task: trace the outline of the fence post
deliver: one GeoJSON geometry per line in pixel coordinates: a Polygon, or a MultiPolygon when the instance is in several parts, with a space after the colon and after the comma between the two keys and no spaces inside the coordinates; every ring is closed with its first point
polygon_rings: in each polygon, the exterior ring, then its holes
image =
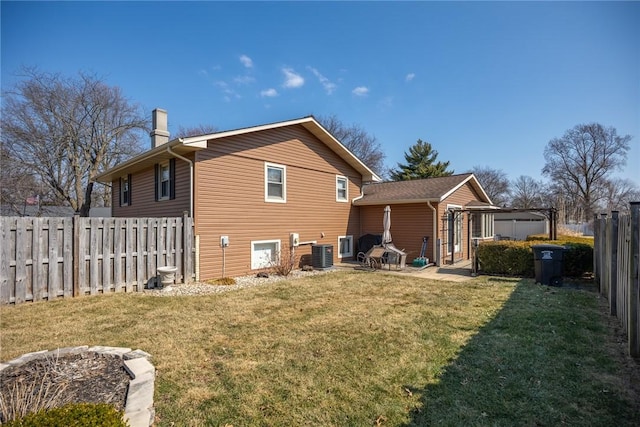
{"type": "Polygon", "coordinates": [[[80,294],[79,272],[80,268],[80,232],[79,215],[76,211],[73,218],[73,238],[72,236],[73,244],[73,298],[78,297],[80,294]]]}
{"type": "Polygon", "coordinates": [[[610,274],[609,285],[609,296],[608,296],[610,308],[610,315],[617,316],[617,272],[619,267],[618,264],[618,258],[619,212],[617,211],[612,211],[611,224],[611,232],[608,237],[611,245],[611,258],[609,274],[610,274]]]}
{"type": "Polygon", "coordinates": [[[640,357],[640,292],[639,269],[640,247],[640,202],[631,202],[631,254],[630,258],[631,264],[631,273],[629,293],[629,323],[628,327],[629,347],[630,355],[635,358],[640,357]]]}
{"type": "Polygon", "coordinates": [[[593,260],[593,273],[594,279],[598,285],[600,290],[599,271],[599,267],[598,263],[600,254],[599,251],[599,244],[600,240],[599,231],[599,226],[598,217],[595,213],[593,220],[594,243],[593,260]]]}
{"type": "Polygon", "coordinates": [[[193,223],[192,218],[188,216],[187,212],[184,212],[182,223],[183,230],[182,234],[183,240],[182,244],[183,248],[182,256],[183,258],[182,262],[183,274],[183,283],[190,283],[192,280],[193,246],[193,223]]]}

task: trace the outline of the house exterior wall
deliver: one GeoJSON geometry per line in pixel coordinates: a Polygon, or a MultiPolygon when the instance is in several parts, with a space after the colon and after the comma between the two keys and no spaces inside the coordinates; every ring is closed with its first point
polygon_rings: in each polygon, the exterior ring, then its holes
{"type": "MultiPolygon", "coordinates": [[[[407,253],[407,262],[409,263],[415,258],[419,257],[424,235],[429,237],[425,256],[431,261],[435,259],[433,252],[433,210],[425,203],[417,203],[413,204],[398,204],[391,205],[391,234],[394,245],[407,253]]],[[[359,236],[366,234],[383,234],[383,217],[385,205],[375,205],[373,206],[362,206],[360,211],[361,223],[361,232],[359,236]]]]}
{"type": "MultiPolygon", "coordinates": [[[[482,196],[478,194],[469,183],[466,183],[439,203],[435,202],[430,203],[436,210],[435,217],[437,228],[437,235],[433,236],[433,229],[434,213],[427,203],[391,204],[391,233],[394,245],[408,253],[406,262],[410,262],[415,258],[419,256],[422,245],[422,239],[425,235],[429,237],[425,256],[432,262],[437,261],[434,252],[434,239],[440,239],[440,260],[442,264],[450,263],[452,258],[448,248],[449,238],[448,232],[449,226],[448,221],[445,220],[449,204],[463,209],[470,202],[474,200],[482,200],[482,196]]],[[[382,234],[383,228],[382,220],[385,204],[360,206],[361,230],[360,235],[369,234],[382,234]]],[[[462,215],[461,227],[461,238],[459,250],[454,251],[454,261],[470,258],[469,214],[465,211],[462,215]]]]}
{"type": "MultiPolygon", "coordinates": [[[[302,126],[293,126],[228,137],[223,140],[210,140],[207,148],[196,153],[195,230],[200,240],[200,280],[253,273],[251,266],[252,242],[280,240],[283,255],[288,251],[290,233],[298,233],[301,242],[315,241],[319,244],[329,244],[334,246],[334,262],[338,262],[338,236],[352,235],[355,244],[360,228],[360,217],[357,207],[352,206],[351,200],[360,195],[362,176],[302,126]],[[286,203],[265,202],[265,161],[286,167],[286,203]],[[348,177],[348,202],[336,202],[336,175],[348,177]],[[229,236],[229,245],[224,251],[220,246],[220,236],[229,236]]],[[[296,250],[296,255],[302,258],[302,264],[310,264],[311,245],[301,245],[296,250]]]]}
{"type": "MultiPolygon", "coordinates": [[[[112,216],[117,217],[172,217],[183,216],[184,212],[190,212],[190,200],[189,196],[190,186],[190,168],[188,162],[175,158],[175,199],[155,201],[155,168],[151,167],[131,175],[131,203],[127,206],[120,206],[120,180],[118,179],[112,182],[112,216]]],[[[193,154],[187,157],[194,158],[193,154]]]]}

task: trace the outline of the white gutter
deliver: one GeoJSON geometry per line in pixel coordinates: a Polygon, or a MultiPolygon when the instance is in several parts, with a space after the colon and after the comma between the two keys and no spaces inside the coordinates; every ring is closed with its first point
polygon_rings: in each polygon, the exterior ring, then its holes
{"type": "MultiPolygon", "coordinates": [[[[437,220],[436,216],[437,212],[435,208],[432,206],[430,201],[427,201],[427,204],[432,211],[433,213],[433,239],[432,237],[433,243],[433,254],[434,258],[438,257],[437,256],[437,242],[438,238],[437,233],[437,220]]],[[[439,259],[434,259],[435,264],[439,266],[440,265],[440,261],[439,259]]]]}
{"type": "Polygon", "coordinates": [[[352,199],[352,203],[354,203],[359,200],[363,198],[364,197],[364,193],[361,188],[361,194],[357,197],[352,199]]]}
{"type": "Polygon", "coordinates": [[[190,167],[190,216],[193,220],[194,206],[193,188],[194,166],[193,161],[178,154],[171,150],[171,147],[166,147],[166,151],[173,156],[189,163],[190,167]]]}

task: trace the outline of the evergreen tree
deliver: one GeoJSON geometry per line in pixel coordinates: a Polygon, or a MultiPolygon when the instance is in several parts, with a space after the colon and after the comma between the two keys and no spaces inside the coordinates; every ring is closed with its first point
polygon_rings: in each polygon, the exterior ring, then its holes
{"type": "Polygon", "coordinates": [[[418,139],[416,144],[409,148],[409,153],[405,153],[406,164],[398,164],[398,168],[390,171],[390,176],[393,181],[400,181],[448,176],[452,175],[455,172],[447,170],[450,162],[445,162],[435,161],[439,153],[432,148],[430,143],[418,139]]]}

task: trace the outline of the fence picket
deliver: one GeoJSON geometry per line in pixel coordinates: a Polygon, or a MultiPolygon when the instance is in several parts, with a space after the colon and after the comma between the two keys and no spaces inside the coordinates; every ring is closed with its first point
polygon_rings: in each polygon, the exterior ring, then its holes
{"type": "Polygon", "coordinates": [[[15,254],[11,252],[12,244],[13,231],[15,228],[15,218],[3,218],[0,218],[2,228],[0,231],[0,304],[9,304],[11,299],[10,281],[11,283],[11,266],[10,262],[14,257],[15,254]]]}
{"type": "Polygon", "coordinates": [[[18,304],[26,301],[26,257],[25,251],[26,229],[26,220],[19,218],[16,225],[16,248],[15,281],[15,303],[18,304]]]}
{"type": "Polygon", "coordinates": [[[39,284],[43,281],[42,269],[43,259],[46,257],[43,251],[47,251],[47,246],[43,245],[42,236],[42,223],[45,219],[38,218],[33,221],[32,232],[32,271],[31,275],[32,291],[32,301],[39,301],[43,299],[43,287],[39,284]]]}
{"type": "Polygon", "coordinates": [[[111,290],[111,253],[112,255],[111,246],[112,234],[111,219],[107,218],[102,218],[101,221],[103,226],[102,241],[102,290],[104,294],[111,290]]]}

